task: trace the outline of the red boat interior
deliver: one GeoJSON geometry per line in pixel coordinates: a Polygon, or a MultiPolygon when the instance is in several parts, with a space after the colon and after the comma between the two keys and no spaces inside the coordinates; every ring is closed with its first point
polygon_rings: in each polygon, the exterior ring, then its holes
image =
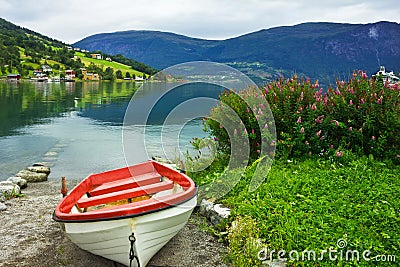
{"type": "Polygon", "coordinates": [[[195,184],[187,175],[155,161],[149,161],[132,166],[96,174],[90,175],[76,186],[57,206],[53,218],[58,221],[82,221],[105,220],[136,216],[181,204],[195,196],[197,191],[195,184]]]}

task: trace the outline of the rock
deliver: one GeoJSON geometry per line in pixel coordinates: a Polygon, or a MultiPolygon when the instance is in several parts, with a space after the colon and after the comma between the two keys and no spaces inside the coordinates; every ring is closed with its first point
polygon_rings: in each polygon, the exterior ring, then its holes
{"type": "Polygon", "coordinates": [[[33,172],[40,173],[44,173],[48,175],[51,171],[49,167],[45,166],[30,166],[32,167],[27,167],[27,170],[33,172]]]}
{"type": "Polygon", "coordinates": [[[168,159],[164,158],[160,156],[154,155],[153,157],[152,155],[152,160],[154,160],[161,163],[173,164],[173,162],[168,159]]]}
{"type": "Polygon", "coordinates": [[[43,155],[46,157],[54,157],[58,155],[58,153],[53,151],[50,151],[46,153],[43,155]]]}
{"type": "Polygon", "coordinates": [[[21,194],[20,187],[17,185],[9,181],[4,181],[0,182],[0,194],[6,197],[9,196],[17,195],[21,194]]]}
{"type": "Polygon", "coordinates": [[[52,167],[56,164],[53,162],[48,162],[42,161],[44,162],[38,162],[33,164],[32,166],[34,167],[43,166],[48,167],[52,167]]]}
{"type": "Polygon", "coordinates": [[[37,172],[33,172],[28,170],[22,170],[15,175],[24,179],[29,183],[30,182],[38,182],[47,181],[48,175],[49,174],[37,172]]]}
{"type": "Polygon", "coordinates": [[[6,200],[5,196],[2,194],[0,194],[0,203],[7,201],[6,200]]]}
{"type": "Polygon", "coordinates": [[[16,184],[21,188],[19,189],[23,189],[26,188],[28,184],[26,179],[24,179],[20,177],[14,176],[16,177],[10,177],[6,180],[8,181],[11,181],[12,183],[16,184]]]}
{"type": "Polygon", "coordinates": [[[221,204],[215,204],[212,202],[203,199],[200,205],[200,214],[208,218],[211,223],[215,226],[219,225],[224,222],[224,220],[228,219],[230,215],[230,209],[222,206],[221,204]]]}
{"type": "Polygon", "coordinates": [[[42,160],[48,162],[52,162],[57,161],[57,157],[43,157],[42,160]]]}
{"type": "Polygon", "coordinates": [[[3,211],[7,209],[6,205],[5,204],[0,202],[0,211],[3,211]]]}

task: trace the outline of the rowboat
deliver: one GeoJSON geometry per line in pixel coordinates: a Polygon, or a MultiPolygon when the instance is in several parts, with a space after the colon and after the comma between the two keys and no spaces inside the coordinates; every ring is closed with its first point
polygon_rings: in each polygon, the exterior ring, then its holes
{"type": "Polygon", "coordinates": [[[144,267],[149,261],[187,222],[197,202],[197,188],[194,182],[185,174],[165,165],[149,159],[149,161],[132,166],[90,175],[71,190],[58,204],[53,214],[53,219],[64,224],[66,234],[71,241],[83,249],[111,260],[129,266],[144,267]]]}

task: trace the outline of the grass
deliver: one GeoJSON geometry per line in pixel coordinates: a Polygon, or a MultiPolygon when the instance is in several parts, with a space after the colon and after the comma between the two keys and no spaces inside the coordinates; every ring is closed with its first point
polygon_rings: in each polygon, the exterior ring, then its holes
{"type": "Polygon", "coordinates": [[[144,73],[135,70],[130,66],[120,63],[111,61],[111,62],[106,60],[102,60],[91,58],[85,57],[85,54],[81,52],[75,52],[75,55],[81,59],[82,63],[83,63],[87,66],[89,66],[91,62],[99,66],[102,66],[103,70],[107,68],[108,67],[110,67],[114,69],[114,74],[119,69],[122,73],[124,77],[127,71],[128,72],[132,75],[134,74],[141,77],[144,73]]]}
{"type": "MultiPolygon", "coordinates": [[[[234,266],[254,266],[261,265],[256,252],[265,247],[276,251],[283,250],[287,252],[294,250],[298,251],[301,259],[303,250],[314,250],[317,254],[330,248],[338,248],[336,243],[340,238],[348,242],[344,250],[355,250],[362,251],[370,250],[372,256],[383,255],[400,255],[400,167],[387,162],[375,161],[366,157],[353,160],[345,164],[334,163],[316,158],[295,162],[279,161],[275,162],[265,182],[255,191],[251,193],[247,190],[252,173],[250,169],[232,191],[220,200],[232,208],[232,226],[229,237],[229,256],[234,266]]],[[[361,256],[360,261],[329,261],[327,255],[322,262],[289,260],[288,266],[369,266],[371,262],[363,261],[361,256]]],[[[388,266],[389,262],[373,263],[379,266],[388,266]]],[[[194,179],[201,183],[201,175],[193,175],[194,179]]]]}

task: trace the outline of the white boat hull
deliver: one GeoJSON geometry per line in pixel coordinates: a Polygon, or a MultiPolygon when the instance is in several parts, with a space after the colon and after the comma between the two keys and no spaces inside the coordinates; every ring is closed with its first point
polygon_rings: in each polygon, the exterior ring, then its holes
{"type": "MultiPolygon", "coordinates": [[[[197,198],[194,197],[189,200],[181,204],[166,209],[139,216],[128,218],[113,220],[90,222],[65,222],[65,227],[66,233],[70,240],[81,248],[90,252],[120,263],[129,266],[130,264],[130,254],[131,244],[129,237],[133,233],[136,239],[134,246],[135,255],[137,256],[141,267],[146,266],[150,259],[173,237],[184,227],[197,203],[197,198]]],[[[132,266],[138,266],[134,259],[132,266]]]]}

